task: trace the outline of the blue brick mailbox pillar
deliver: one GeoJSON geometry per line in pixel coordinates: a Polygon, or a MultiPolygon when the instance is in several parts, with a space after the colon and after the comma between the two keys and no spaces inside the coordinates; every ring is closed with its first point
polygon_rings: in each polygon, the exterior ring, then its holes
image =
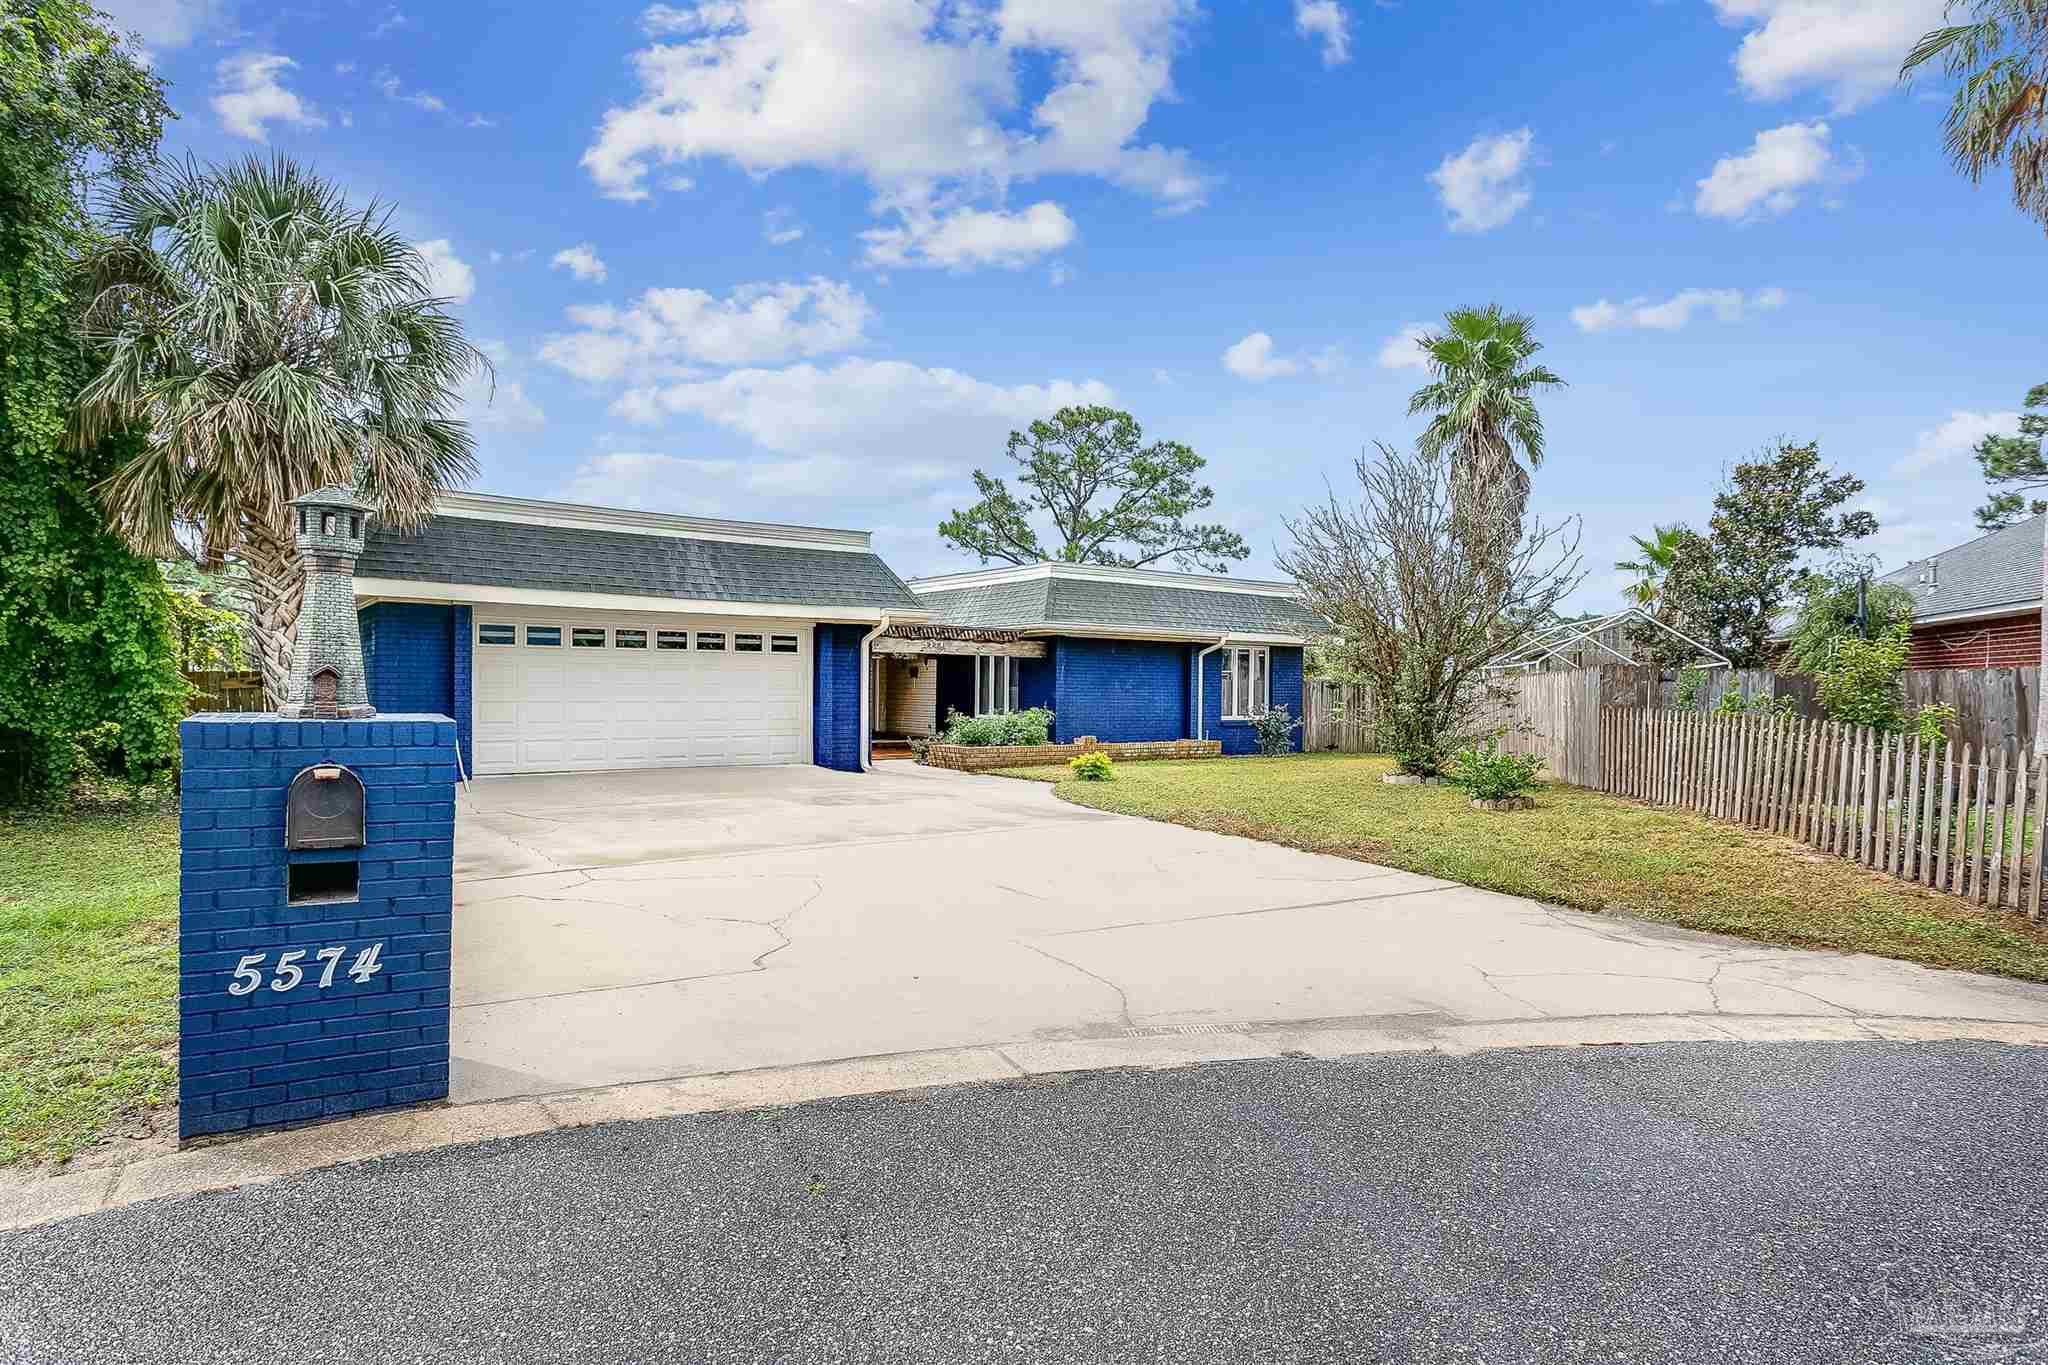
{"type": "Polygon", "coordinates": [[[365,720],[287,720],[266,713],[194,716],[183,723],[180,934],[180,1136],[187,1138],[444,1098],[448,1092],[455,721],[439,715],[379,715],[365,720]],[[343,766],[361,780],[366,805],[362,847],[286,851],[286,794],[296,773],[315,767],[343,766]]]}

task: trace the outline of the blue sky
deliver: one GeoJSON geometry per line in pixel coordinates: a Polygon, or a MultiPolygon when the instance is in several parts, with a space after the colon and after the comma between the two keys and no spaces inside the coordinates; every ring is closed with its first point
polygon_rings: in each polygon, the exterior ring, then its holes
{"type": "Polygon", "coordinates": [[[1067,401],[1108,401],[1206,455],[1221,519],[1255,546],[1241,573],[1268,573],[1286,518],[1336,484],[1366,443],[1412,439],[1404,401],[1421,377],[1403,333],[1454,306],[1494,301],[1531,314],[1568,389],[1545,398],[1550,451],[1533,490],[1539,515],[1583,517],[1588,608],[1609,603],[1628,535],[1661,520],[1703,520],[1720,470],[1779,435],[1820,440],[1825,458],[1866,478],[1888,566],[1966,538],[1981,490],[1968,448],[2041,380],[2042,234],[2011,207],[2002,181],[1973,189],[1940,159],[1941,84],[1900,91],[1891,77],[1909,41],[1940,18],[1943,0],[1667,0],[1663,3],[1091,0],[749,0],[673,5],[257,5],[246,0],[111,0],[172,86],[171,151],[214,160],[277,149],[308,160],[360,198],[388,201],[498,365],[496,397],[473,394],[485,491],[864,529],[904,575],[968,567],[932,530],[948,509],[970,502],[972,468],[1004,472],[1006,432],[1067,401]]]}

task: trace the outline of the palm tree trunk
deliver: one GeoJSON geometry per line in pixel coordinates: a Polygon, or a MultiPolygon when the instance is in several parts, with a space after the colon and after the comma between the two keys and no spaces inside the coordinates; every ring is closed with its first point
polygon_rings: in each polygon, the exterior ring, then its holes
{"type": "Polygon", "coordinates": [[[246,600],[249,628],[262,675],[266,709],[275,711],[286,702],[297,623],[303,598],[303,570],[291,536],[272,525],[258,511],[246,515],[243,538],[237,552],[249,574],[250,589],[246,600]]]}

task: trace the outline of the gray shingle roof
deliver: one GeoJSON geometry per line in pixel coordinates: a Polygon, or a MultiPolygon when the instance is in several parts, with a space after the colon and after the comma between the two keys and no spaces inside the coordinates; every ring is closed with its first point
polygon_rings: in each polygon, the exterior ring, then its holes
{"type": "Polygon", "coordinates": [[[1934,584],[1930,586],[1917,581],[1928,571],[1930,560],[1917,561],[1882,577],[1879,582],[1895,584],[1914,592],[1916,620],[2011,605],[2020,608],[2040,603],[2043,556],[2043,518],[2039,515],[1932,556],[1934,584]]]}
{"type": "Polygon", "coordinates": [[[373,526],[356,571],[360,577],[717,601],[916,610],[922,604],[878,556],[871,553],[747,543],[441,516],[413,535],[373,526]]]}
{"type": "Polygon", "coordinates": [[[1205,635],[1239,632],[1304,637],[1315,635],[1322,623],[1299,602],[1289,598],[1221,590],[1097,580],[1044,577],[1012,582],[924,592],[918,595],[936,624],[1044,630],[1066,625],[1114,626],[1205,635]]]}

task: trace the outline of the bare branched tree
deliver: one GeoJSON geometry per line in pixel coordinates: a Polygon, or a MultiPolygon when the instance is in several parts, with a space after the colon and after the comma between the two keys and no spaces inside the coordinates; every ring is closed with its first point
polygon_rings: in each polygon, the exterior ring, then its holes
{"type": "Polygon", "coordinates": [[[1486,664],[1521,645],[1555,619],[1557,606],[1582,582],[1577,518],[1552,526],[1523,521],[1518,490],[1499,480],[1483,502],[1472,502],[1480,485],[1458,483],[1451,461],[1405,452],[1381,444],[1355,461],[1361,496],[1354,506],[1336,496],[1287,525],[1295,546],[1276,561],[1300,585],[1308,605],[1333,624],[1323,648],[1372,686],[1389,740],[1404,771],[1435,776],[1459,744],[1472,738],[1493,708],[1486,664]],[[1512,546],[1503,562],[1473,547],[1512,546]],[[1474,535],[1471,517],[1483,520],[1485,533],[1474,535]]]}

